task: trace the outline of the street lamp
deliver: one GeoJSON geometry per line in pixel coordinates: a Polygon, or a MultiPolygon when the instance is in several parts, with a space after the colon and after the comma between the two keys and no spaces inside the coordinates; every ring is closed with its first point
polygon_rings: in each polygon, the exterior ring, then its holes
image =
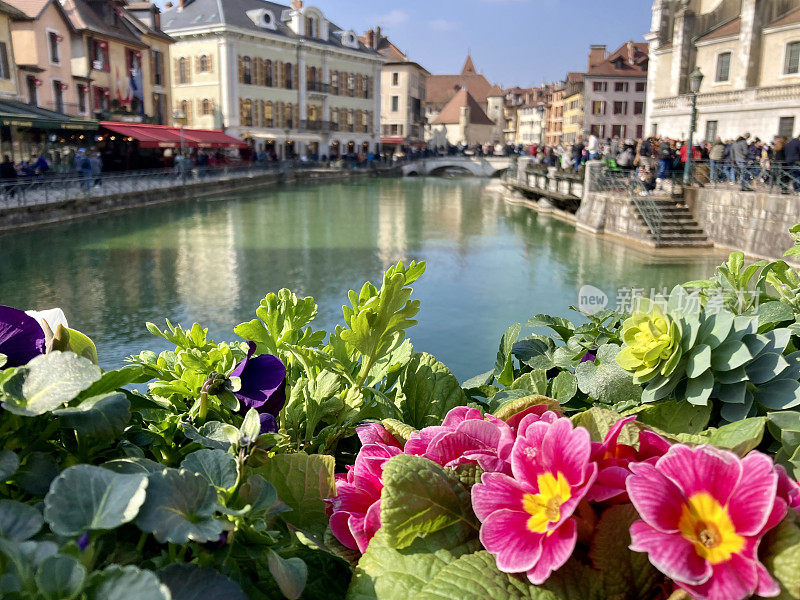
{"type": "Polygon", "coordinates": [[[691,119],[683,181],[684,185],[689,185],[691,176],[693,157],[693,140],[697,122],[697,96],[700,89],[704,76],[699,67],[696,67],[692,72],[689,77],[692,100],[691,119]]]}
{"type": "Polygon", "coordinates": [[[544,145],[544,135],[545,131],[544,120],[545,111],[546,109],[544,103],[540,103],[537,108],[539,116],[540,128],[540,144],[539,142],[540,148],[544,145]]]}
{"type": "Polygon", "coordinates": [[[182,110],[178,109],[173,112],[173,117],[174,121],[178,123],[180,127],[180,140],[181,156],[183,156],[185,152],[184,135],[184,125],[186,118],[186,114],[182,110]]]}

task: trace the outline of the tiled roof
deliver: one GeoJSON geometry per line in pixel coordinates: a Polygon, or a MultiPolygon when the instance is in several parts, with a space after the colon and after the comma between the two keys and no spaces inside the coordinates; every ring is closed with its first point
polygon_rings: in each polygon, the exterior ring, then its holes
{"type": "Polygon", "coordinates": [[[649,45],[644,42],[632,42],[627,42],[600,62],[594,65],[590,66],[586,75],[593,76],[642,77],[647,77],[648,51],[649,45]]]}
{"type": "MultiPolygon", "coordinates": [[[[177,5],[162,12],[162,27],[167,33],[202,27],[225,25],[265,33],[299,39],[305,39],[293,32],[281,19],[283,12],[291,10],[289,6],[264,0],[186,0],[181,10],[177,5]],[[274,15],[276,23],[276,30],[267,30],[255,24],[247,14],[248,10],[267,9],[274,15]]],[[[328,42],[314,38],[315,43],[325,44],[355,50],[341,45],[341,36],[346,30],[329,21],[330,38],[328,42]]],[[[359,42],[359,51],[374,54],[373,50],[359,42]]]]}
{"type": "Polygon", "coordinates": [[[727,37],[740,34],[741,28],[741,18],[736,18],[715,28],[708,32],[707,32],[696,40],[697,42],[708,41],[727,37]]]}
{"type": "MultiPolygon", "coordinates": [[[[395,60],[405,60],[408,56],[403,52],[385,36],[381,35],[378,41],[378,46],[376,50],[378,53],[388,58],[395,60]]],[[[369,44],[366,36],[359,36],[360,42],[369,48],[369,44]]]]}
{"type": "MultiPolygon", "coordinates": [[[[66,16],[75,30],[82,31],[88,31],[123,41],[123,42],[140,46],[145,45],[141,40],[135,27],[126,18],[120,18],[116,27],[105,22],[102,15],[96,13],[94,7],[87,0],[63,0],[62,5],[66,16]]],[[[100,6],[105,10],[115,10],[114,6],[110,3],[104,6],[100,6]]]]}
{"type": "Polygon", "coordinates": [[[24,19],[36,18],[29,16],[26,12],[22,11],[11,4],[2,0],[0,0],[0,12],[4,13],[8,15],[13,18],[24,19]]]}
{"type": "Polygon", "coordinates": [[[800,24],[800,7],[799,7],[785,14],[769,25],[769,27],[777,27],[794,24],[800,24]]]}
{"type": "Polygon", "coordinates": [[[456,124],[460,123],[461,109],[466,106],[469,106],[470,118],[470,124],[481,125],[494,125],[494,123],[486,114],[476,100],[467,89],[461,89],[450,101],[438,115],[432,124],[439,125],[456,124]]]}
{"type": "Polygon", "coordinates": [[[18,10],[28,17],[33,18],[38,18],[44,10],[53,0],[7,0],[5,3],[18,10]]]}

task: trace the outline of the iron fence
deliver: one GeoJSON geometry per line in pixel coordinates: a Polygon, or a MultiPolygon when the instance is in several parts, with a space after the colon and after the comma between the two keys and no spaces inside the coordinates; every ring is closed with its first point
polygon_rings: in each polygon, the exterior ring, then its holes
{"type": "Polygon", "coordinates": [[[752,161],[737,163],[730,163],[723,161],[702,161],[693,163],[692,176],[693,183],[703,186],[736,186],[745,191],[758,191],[770,193],[793,194],[800,194],[800,164],[789,164],[770,161],[762,162],[752,161]]]}

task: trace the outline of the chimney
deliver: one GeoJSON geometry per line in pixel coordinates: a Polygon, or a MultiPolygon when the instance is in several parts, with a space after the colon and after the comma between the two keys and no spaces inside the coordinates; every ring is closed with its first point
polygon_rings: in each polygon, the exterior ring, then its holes
{"type": "Polygon", "coordinates": [[[382,35],[382,31],[380,26],[379,25],[376,29],[375,44],[373,49],[377,50],[379,48],[381,41],[382,35]]]}
{"type": "Polygon", "coordinates": [[[375,48],[375,32],[371,29],[370,29],[365,32],[366,45],[370,48],[375,48]]]}
{"type": "Polygon", "coordinates": [[[299,9],[303,8],[303,0],[292,0],[291,4],[291,8],[295,10],[299,10],[299,9]]]}
{"type": "Polygon", "coordinates": [[[599,64],[606,59],[606,45],[590,45],[589,62],[589,69],[599,64]]]}
{"type": "Polygon", "coordinates": [[[631,40],[626,43],[627,49],[628,61],[630,65],[635,65],[635,47],[632,40],[631,40]]]}

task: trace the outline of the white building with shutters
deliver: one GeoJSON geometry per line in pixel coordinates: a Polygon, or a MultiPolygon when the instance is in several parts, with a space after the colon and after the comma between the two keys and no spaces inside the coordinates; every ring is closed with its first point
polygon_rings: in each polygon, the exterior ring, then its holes
{"type": "Polygon", "coordinates": [[[319,9],[294,0],[290,6],[259,0],[182,0],[176,5],[168,5],[162,16],[163,28],[176,40],[171,49],[174,112],[176,116],[185,115],[185,125],[197,128],[219,128],[250,143],[259,152],[274,153],[279,157],[304,156],[340,156],[345,154],[376,152],[380,146],[380,78],[382,65],[387,59],[361,42],[354,31],[343,29],[329,21],[319,9]]]}

